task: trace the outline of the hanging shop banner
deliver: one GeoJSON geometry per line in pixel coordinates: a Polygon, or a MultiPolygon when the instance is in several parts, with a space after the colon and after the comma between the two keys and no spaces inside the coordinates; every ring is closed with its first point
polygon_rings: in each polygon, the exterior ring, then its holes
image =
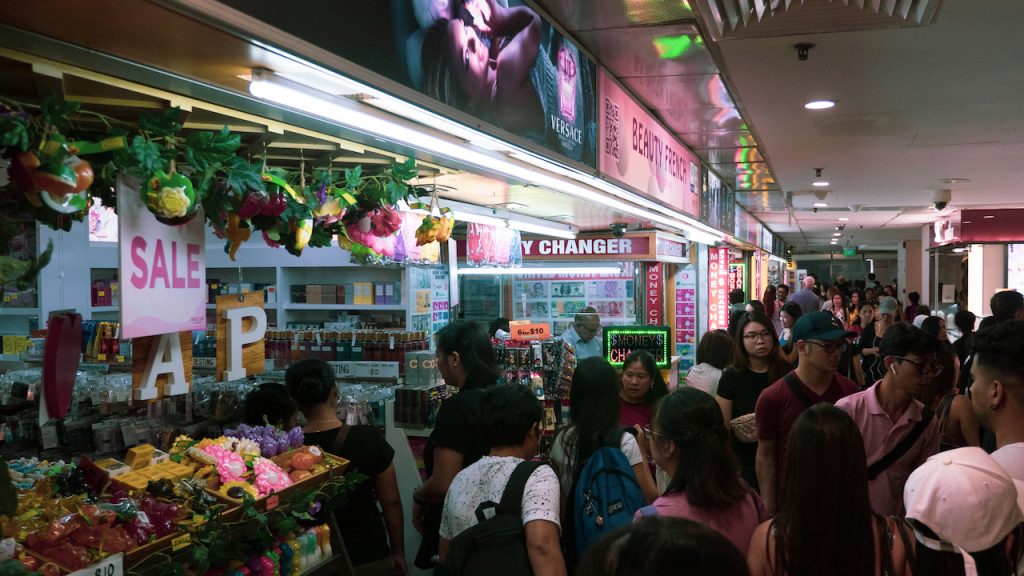
{"type": "Polygon", "coordinates": [[[685,373],[695,364],[696,332],[697,321],[696,317],[697,299],[696,289],[697,281],[697,269],[693,264],[679,267],[674,277],[675,313],[675,345],[676,355],[681,357],[678,367],[681,372],[685,373]]]}
{"type": "Polygon", "coordinates": [[[305,0],[300,11],[291,3],[274,0],[221,0],[225,4],[286,33],[415,90],[454,109],[469,114],[491,126],[537,144],[553,152],[592,167],[596,166],[596,66],[580,50],[523,1],[493,2],[477,0],[455,2],[424,0],[341,2],[334,0],[305,0]]]}
{"type": "Polygon", "coordinates": [[[646,316],[645,320],[648,325],[657,326],[662,324],[663,316],[664,265],[660,262],[653,262],[648,264],[645,276],[645,298],[646,316]]]}
{"type": "Polygon", "coordinates": [[[718,248],[709,248],[708,279],[709,317],[708,330],[727,329],[728,327],[729,253],[728,248],[720,247],[718,248]]]}
{"type": "Polygon", "coordinates": [[[472,267],[485,266],[511,267],[520,265],[522,261],[521,234],[518,230],[477,223],[468,223],[467,228],[467,239],[465,243],[465,258],[467,265],[472,267]]]}
{"type": "Polygon", "coordinates": [[[663,369],[669,367],[671,363],[671,328],[664,326],[617,326],[615,327],[606,327],[602,330],[603,336],[603,348],[605,359],[614,367],[621,368],[626,358],[633,352],[639,350],[645,350],[653,356],[658,367],[663,369]]]}
{"type": "Polygon", "coordinates": [[[728,274],[729,279],[728,284],[728,290],[730,291],[738,289],[746,292],[746,264],[741,262],[729,263],[728,274]]]}
{"type": "Polygon", "coordinates": [[[735,191],[721,182],[717,175],[712,172],[704,170],[704,191],[701,196],[701,221],[722,231],[733,232],[736,215],[735,191]]]}
{"type": "Polygon", "coordinates": [[[692,153],[616,83],[610,75],[602,72],[599,76],[600,96],[601,140],[602,144],[598,158],[598,169],[601,174],[694,217],[700,218],[699,163],[696,156],[692,153]]]}
{"type": "Polygon", "coordinates": [[[130,338],[205,329],[207,296],[206,267],[204,262],[205,240],[205,219],[201,213],[187,223],[175,226],[166,225],[158,221],[142,202],[139,190],[141,185],[137,179],[118,177],[119,249],[119,269],[121,281],[121,338],[130,338]]]}

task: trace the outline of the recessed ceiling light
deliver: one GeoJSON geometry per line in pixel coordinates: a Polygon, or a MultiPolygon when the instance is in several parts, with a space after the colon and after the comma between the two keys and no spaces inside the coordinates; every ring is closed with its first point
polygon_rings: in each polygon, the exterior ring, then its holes
{"type": "Polygon", "coordinates": [[[985,219],[993,219],[996,217],[993,215],[986,215],[982,217],[985,219]]]}
{"type": "Polygon", "coordinates": [[[827,187],[831,184],[830,183],[829,181],[824,181],[820,180],[818,181],[814,181],[811,186],[818,187],[827,187]]]}
{"type": "Polygon", "coordinates": [[[829,100],[815,100],[807,102],[804,106],[805,108],[811,110],[820,110],[827,109],[831,108],[835,106],[835,101],[829,100]]]}
{"type": "Polygon", "coordinates": [[[831,235],[834,237],[841,237],[842,235],[842,233],[838,232],[836,232],[831,235]]]}
{"type": "Polygon", "coordinates": [[[829,243],[832,245],[837,245],[838,243],[838,242],[834,240],[829,243]]]}
{"type": "Polygon", "coordinates": [[[821,208],[828,207],[828,204],[824,202],[816,202],[812,205],[817,208],[821,208]]]}
{"type": "Polygon", "coordinates": [[[951,184],[966,183],[971,181],[966,178],[946,178],[944,179],[940,179],[939,182],[945,184],[951,184]]]}
{"type": "Polygon", "coordinates": [[[841,217],[837,219],[837,220],[841,222],[848,222],[850,218],[846,217],[841,217]]]}
{"type": "Polygon", "coordinates": [[[972,221],[962,221],[961,224],[972,224],[972,221]]]}

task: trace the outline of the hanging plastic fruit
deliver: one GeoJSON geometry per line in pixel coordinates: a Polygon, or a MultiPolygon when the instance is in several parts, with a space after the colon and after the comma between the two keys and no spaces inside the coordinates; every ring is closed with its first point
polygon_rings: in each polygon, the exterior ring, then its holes
{"type": "Polygon", "coordinates": [[[232,261],[236,261],[236,255],[240,245],[249,239],[251,235],[251,228],[245,227],[241,227],[241,219],[238,214],[229,213],[227,216],[228,225],[226,231],[226,235],[228,239],[228,244],[227,249],[229,257],[232,261]]]}
{"type": "Polygon", "coordinates": [[[178,225],[188,222],[195,216],[199,203],[191,181],[183,174],[175,172],[172,164],[170,175],[160,169],[147,180],[141,189],[142,201],[161,223],[171,225],[178,225]]]}
{"type": "Polygon", "coordinates": [[[455,221],[454,217],[449,209],[442,209],[442,215],[439,219],[439,225],[438,232],[435,239],[439,242],[447,242],[453,232],[455,221]]]}

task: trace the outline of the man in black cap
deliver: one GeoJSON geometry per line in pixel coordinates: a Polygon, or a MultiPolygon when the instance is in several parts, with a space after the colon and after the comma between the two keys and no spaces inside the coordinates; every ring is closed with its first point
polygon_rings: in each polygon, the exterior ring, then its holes
{"type": "Polygon", "coordinates": [[[801,316],[792,330],[792,338],[798,352],[798,367],[762,392],[755,407],[758,443],[756,469],[761,494],[770,512],[776,511],[777,496],[782,494],[782,483],[785,478],[786,446],[790,430],[801,413],[812,405],[822,402],[832,403],[859,390],[856,383],[837,373],[840,358],[847,345],[847,338],[855,334],[846,329],[835,316],[827,312],[817,311],[801,316]]]}

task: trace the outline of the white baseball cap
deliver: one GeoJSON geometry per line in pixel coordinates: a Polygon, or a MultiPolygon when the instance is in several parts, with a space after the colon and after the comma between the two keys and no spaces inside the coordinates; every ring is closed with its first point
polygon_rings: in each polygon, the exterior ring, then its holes
{"type": "Polygon", "coordinates": [[[1005,470],[981,448],[966,447],[935,454],[912,473],[905,484],[904,497],[907,518],[922,523],[934,532],[941,540],[937,541],[917,532],[919,543],[935,550],[968,553],[983,551],[999,543],[1024,520],[1024,495],[1018,493],[1018,486],[1005,470]]]}

